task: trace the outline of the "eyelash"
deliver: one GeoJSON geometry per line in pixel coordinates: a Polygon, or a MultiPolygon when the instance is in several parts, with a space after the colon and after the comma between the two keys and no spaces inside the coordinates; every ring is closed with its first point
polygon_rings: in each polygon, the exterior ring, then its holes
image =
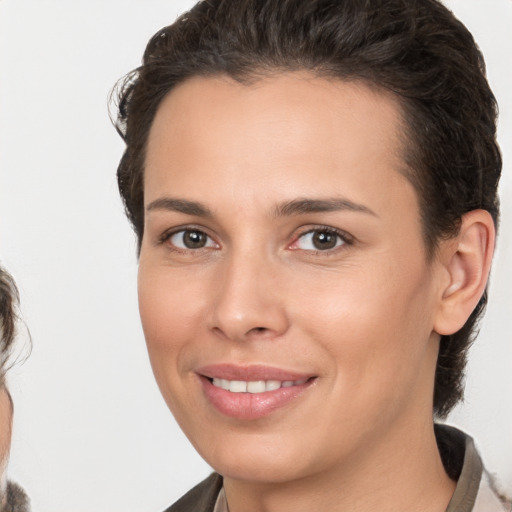
{"type": "MultiPolygon", "coordinates": [[[[286,246],[292,250],[301,250],[299,247],[291,247],[296,244],[307,235],[315,233],[323,233],[336,236],[341,243],[337,244],[335,247],[327,249],[306,249],[304,251],[311,255],[327,255],[337,252],[347,246],[353,245],[355,241],[354,237],[350,235],[346,232],[338,229],[326,226],[314,226],[305,231],[298,234],[294,239],[292,243],[286,246]]],[[[205,236],[218,247],[218,243],[214,241],[212,237],[206,233],[204,229],[191,226],[185,226],[164,232],[158,239],[158,245],[167,244],[172,237],[181,233],[185,234],[187,232],[192,233],[194,232],[202,234],[205,236]]],[[[185,248],[178,247],[174,244],[168,244],[173,252],[185,254],[192,252],[197,252],[205,250],[209,250],[213,247],[185,248]]]]}
{"type": "MultiPolygon", "coordinates": [[[[332,227],[319,225],[317,226],[311,227],[297,236],[289,247],[295,244],[307,235],[315,233],[323,233],[336,236],[341,243],[330,249],[317,249],[303,250],[311,255],[321,255],[325,256],[333,254],[345,248],[354,244],[355,240],[353,236],[344,231],[332,227]]],[[[292,250],[300,250],[300,248],[292,248],[292,250]]]]}
{"type": "MultiPolygon", "coordinates": [[[[183,226],[185,227],[176,228],[166,231],[159,237],[158,241],[158,245],[163,245],[170,241],[173,236],[183,233],[183,235],[188,232],[191,233],[199,233],[207,237],[208,240],[213,242],[217,247],[218,245],[211,236],[207,234],[205,230],[201,228],[197,228],[193,226],[183,226]]],[[[192,252],[199,252],[205,250],[210,250],[212,247],[184,248],[178,247],[174,244],[169,243],[168,245],[170,249],[174,252],[185,254],[192,252]]]]}

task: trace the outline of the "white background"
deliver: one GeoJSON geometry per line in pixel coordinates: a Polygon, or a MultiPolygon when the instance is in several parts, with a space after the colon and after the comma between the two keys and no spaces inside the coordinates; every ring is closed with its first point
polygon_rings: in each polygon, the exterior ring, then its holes
{"type": "MultiPolygon", "coordinates": [[[[0,251],[2,261],[17,279],[21,293],[23,315],[34,341],[31,357],[11,371],[10,384],[15,403],[15,424],[10,475],[26,487],[38,512],[65,512],[160,511],[210,471],[183,437],[163,402],[151,375],[137,312],[135,242],[118,197],[115,170],[123,147],[107,116],[107,96],[115,81],[138,64],[148,38],[193,3],[185,0],[95,0],[1,0],[0,5],[0,251]]],[[[500,136],[505,163],[502,183],[503,225],[492,280],[490,307],[480,337],[471,354],[466,401],[450,418],[475,436],[489,468],[499,474],[504,489],[512,493],[512,81],[512,0],[453,0],[447,3],[473,32],[487,58],[489,78],[501,105],[500,136]]],[[[19,345],[28,344],[22,335],[19,345]]]]}

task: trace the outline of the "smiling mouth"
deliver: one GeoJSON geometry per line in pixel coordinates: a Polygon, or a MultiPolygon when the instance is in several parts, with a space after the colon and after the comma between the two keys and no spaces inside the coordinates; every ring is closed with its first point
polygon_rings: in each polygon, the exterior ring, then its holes
{"type": "Polygon", "coordinates": [[[209,378],[210,382],[216,387],[232,393],[250,393],[255,394],[268,392],[277,390],[281,388],[286,388],[303,385],[310,379],[306,378],[294,381],[290,380],[281,381],[279,380],[258,380],[254,381],[232,380],[217,378],[209,378]]]}
{"type": "Polygon", "coordinates": [[[276,411],[296,403],[300,404],[300,397],[308,393],[309,389],[313,388],[318,376],[281,368],[258,364],[246,365],[220,363],[197,368],[195,372],[201,382],[203,395],[209,403],[222,415],[244,421],[251,421],[272,415],[276,411]]]}
{"type": "MultiPolygon", "coordinates": [[[[277,380],[275,374],[272,379],[263,380],[263,376],[259,376],[261,380],[241,380],[238,375],[229,375],[231,379],[207,376],[202,374],[200,379],[202,383],[204,395],[213,407],[223,415],[245,421],[251,421],[269,416],[279,409],[297,402],[304,393],[311,388],[317,378],[316,376],[310,377],[286,375],[285,380],[277,380]],[[291,380],[294,376],[296,380],[291,380]]],[[[259,378],[255,374],[252,379],[259,378]]]]}

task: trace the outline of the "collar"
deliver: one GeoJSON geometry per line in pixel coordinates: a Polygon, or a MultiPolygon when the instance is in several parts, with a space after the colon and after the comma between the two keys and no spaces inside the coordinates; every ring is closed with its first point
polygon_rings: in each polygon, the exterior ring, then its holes
{"type": "Polygon", "coordinates": [[[474,440],[470,436],[455,428],[447,425],[435,424],[435,430],[436,438],[443,463],[446,471],[451,478],[457,481],[456,489],[445,512],[507,512],[506,504],[498,496],[493,480],[483,466],[482,460],[475,446],[474,440]]]}

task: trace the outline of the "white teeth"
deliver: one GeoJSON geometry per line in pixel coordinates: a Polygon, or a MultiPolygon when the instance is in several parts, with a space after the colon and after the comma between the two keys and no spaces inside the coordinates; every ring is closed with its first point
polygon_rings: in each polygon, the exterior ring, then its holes
{"type": "Polygon", "coordinates": [[[232,381],[225,379],[213,378],[212,381],[213,385],[228,391],[236,393],[243,393],[247,392],[253,394],[276,390],[282,387],[285,388],[304,384],[308,379],[303,379],[295,381],[280,381],[276,380],[260,381],[240,381],[236,380],[232,381]]]}
{"type": "Polygon", "coordinates": [[[230,381],[229,386],[229,391],[232,392],[239,393],[243,392],[247,392],[247,382],[245,381],[230,381]]]}
{"type": "Polygon", "coordinates": [[[281,381],[273,380],[271,380],[266,382],[266,390],[269,391],[275,390],[280,388],[281,386],[281,381]]]}
{"type": "Polygon", "coordinates": [[[265,392],[266,388],[266,384],[265,381],[251,381],[247,383],[247,392],[252,393],[261,393],[265,392]]]}
{"type": "Polygon", "coordinates": [[[230,381],[223,379],[214,378],[213,381],[213,385],[215,386],[229,391],[230,387],[230,381]]]}

